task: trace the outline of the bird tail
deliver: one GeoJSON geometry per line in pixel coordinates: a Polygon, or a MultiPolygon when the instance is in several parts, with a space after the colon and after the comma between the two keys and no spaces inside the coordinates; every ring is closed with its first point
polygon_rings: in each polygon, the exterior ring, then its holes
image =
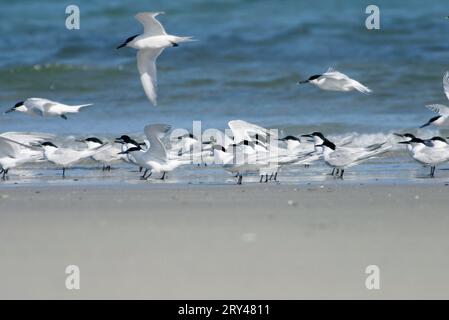
{"type": "Polygon", "coordinates": [[[375,157],[388,151],[393,147],[385,142],[384,143],[370,146],[371,148],[370,152],[365,153],[363,156],[358,159],[358,161],[367,160],[367,159],[375,157]]]}
{"type": "Polygon", "coordinates": [[[84,104],[82,105],[77,105],[69,106],[65,106],[63,110],[61,110],[65,113],[75,113],[79,112],[80,109],[85,107],[93,105],[94,104],[84,104]]]}
{"type": "Polygon", "coordinates": [[[176,43],[186,42],[199,41],[197,40],[192,38],[194,37],[189,36],[187,37],[176,37],[176,43]]]}
{"type": "Polygon", "coordinates": [[[372,93],[372,90],[367,87],[356,81],[355,80],[354,85],[353,83],[355,89],[360,92],[365,94],[369,94],[372,93]]]}
{"type": "Polygon", "coordinates": [[[82,104],[84,105],[80,105],[72,106],[77,110],[75,111],[79,111],[79,109],[90,106],[94,105],[92,104],[82,104]]]}

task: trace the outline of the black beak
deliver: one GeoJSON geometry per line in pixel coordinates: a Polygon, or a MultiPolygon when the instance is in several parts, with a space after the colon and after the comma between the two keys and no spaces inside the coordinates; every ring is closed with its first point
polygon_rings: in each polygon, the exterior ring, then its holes
{"type": "Polygon", "coordinates": [[[423,125],[419,127],[422,128],[426,127],[430,125],[430,122],[428,122],[423,125]]]}
{"type": "Polygon", "coordinates": [[[122,44],[115,48],[117,49],[117,50],[121,48],[126,46],[127,43],[126,42],[122,44]]]}
{"type": "Polygon", "coordinates": [[[410,142],[408,141],[402,141],[397,143],[401,144],[410,144],[410,142]]]}
{"type": "Polygon", "coordinates": [[[113,141],[116,143],[120,143],[123,144],[124,143],[123,139],[119,138],[117,138],[113,141]]]}
{"type": "Polygon", "coordinates": [[[298,86],[300,84],[305,84],[309,82],[309,80],[303,80],[305,81],[301,81],[297,82],[298,86]]]}
{"type": "Polygon", "coordinates": [[[394,135],[402,138],[403,136],[404,138],[404,135],[399,133],[393,133],[394,135]]]}
{"type": "Polygon", "coordinates": [[[127,154],[128,154],[128,153],[127,149],[126,151],[122,151],[118,153],[118,155],[127,154]]]}
{"type": "Polygon", "coordinates": [[[4,112],[6,115],[6,113],[10,113],[15,111],[15,107],[12,108],[4,112]]]}
{"type": "Polygon", "coordinates": [[[301,137],[313,138],[314,137],[310,134],[304,134],[306,135],[301,135],[301,137]]]}

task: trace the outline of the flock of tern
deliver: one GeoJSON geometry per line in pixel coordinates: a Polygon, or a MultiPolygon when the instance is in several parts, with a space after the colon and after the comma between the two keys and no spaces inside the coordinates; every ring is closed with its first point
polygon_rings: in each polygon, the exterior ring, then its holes
{"type": "MultiPolygon", "coordinates": [[[[347,169],[369,159],[376,158],[389,151],[394,146],[390,140],[366,146],[354,146],[350,136],[333,142],[320,131],[301,135],[280,137],[278,130],[265,128],[242,120],[233,120],[228,123],[229,129],[224,132],[216,130],[215,134],[205,137],[199,137],[189,133],[171,137],[166,141],[172,126],[164,124],[151,124],[144,127],[144,141],[124,135],[110,141],[93,136],[75,140],[86,145],[83,149],[58,145],[54,135],[39,133],[29,133],[11,132],[0,134],[0,170],[3,179],[7,179],[9,170],[27,163],[47,161],[62,169],[62,176],[65,177],[66,170],[82,160],[89,158],[101,164],[103,171],[109,171],[114,163],[125,162],[140,169],[143,173],[140,179],[156,178],[164,180],[168,173],[181,166],[192,165],[216,165],[235,175],[238,184],[242,184],[243,176],[249,173],[256,173],[260,175],[260,182],[277,181],[278,173],[282,167],[296,165],[308,167],[317,161],[324,161],[332,170],[331,174],[335,177],[342,178],[347,169]]],[[[156,60],[165,48],[178,46],[182,42],[193,41],[191,37],[180,37],[167,34],[162,25],[156,18],[160,13],[145,12],[137,14],[136,18],[144,27],[144,33],[127,38],[117,49],[128,46],[137,50],[137,65],[144,92],[154,106],[157,101],[156,60]]],[[[449,161],[449,143],[442,137],[434,137],[430,139],[422,139],[410,133],[395,133],[400,139],[399,144],[405,144],[411,157],[418,162],[431,168],[430,176],[434,176],[436,166],[449,161]]],[[[18,112],[36,116],[53,116],[67,119],[67,114],[75,113],[92,104],[76,105],[72,106],[42,98],[30,98],[16,104],[5,113],[18,112]]],[[[323,90],[347,92],[355,90],[365,94],[372,92],[369,88],[335,69],[329,68],[325,73],[312,76],[298,84],[310,83],[323,90]]],[[[421,126],[449,126],[449,108],[443,105],[435,104],[426,107],[439,114],[421,126]]],[[[449,100],[449,71],[443,78],[444,92],[449,100]]]]}

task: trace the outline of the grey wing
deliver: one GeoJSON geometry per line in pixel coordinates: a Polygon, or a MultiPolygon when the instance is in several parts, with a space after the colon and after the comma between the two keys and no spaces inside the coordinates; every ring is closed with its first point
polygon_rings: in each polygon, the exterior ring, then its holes
{"type": "Polygon", "coordinates": [[[157,77],[156,60],[163,50],[164,49],[146,49],[144,50],[139,50],[137,54],[137,64],[139,72],[142,85],[147,96],[151,102],[155,105],[157,104],[157,91],[156,93],[157,85],[157,77]]]}
{"type": "Polygon", "coordinates": [[[151,124],[153,125],[148,125],[144,127],[144,132],[150,144],[149,153],[152,156],[162,160],[167,160],[167,155],[165,146],[160,139],[171,129],[171,126],[166,124],[151,124]]]}
{"type": "Polygon", "coordinates": [[[425,107],[434,112],[437,113],[442,116],[449,116],[449,107],[439,104],[433,104],[431,105],[426,105],[425,107]]]}
{"type": "Polygon", "coordinates": [[[144,29],[144,34],[147,35],[151,36],[166,35],[166,33],[162,25],[156,18],[159,14],[163,14],[163,12],[142,12],[135,15],[136,19],[143,25],[144,29]]]}
{"type": "Polygon", "coordinates": [[[0,138],[0,157],[15,157],[16,151],[16,150],[13,146],[8,140],[4,138],[0,138]]]}
{"type": "Polygon", "coordinates": [[[334,163],[339,166],[345,166],[353,162],[355,157],[354,156],[353,154],[347,151],[339,150],[337,150],[330,154],[329,159],[334,163]]]}
{"type": "Polygon", "coordinates": [[[443,86],[446,97],[449,99],[449,72],[446,72],[443,78],[443,86]]]}

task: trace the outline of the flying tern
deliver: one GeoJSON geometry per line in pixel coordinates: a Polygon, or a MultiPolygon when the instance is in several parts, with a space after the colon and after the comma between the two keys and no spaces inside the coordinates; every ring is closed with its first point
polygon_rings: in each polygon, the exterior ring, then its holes
{"type": "Polygon", "coordinates": [[[46,99],[40,98],[30,98],[26,100],[18,102],[10,109],[4,113],[17,112],[21,112],[30,115],[47,117],[45,116],[53,116],[60,117],[67,120],[67,114],[74,113],[78,113],[80,109],[84,107],[90,106],[93,104],[73,105],[68,105],[58,102],[46,99]]]}
{"type": "Polygon", "coordinates": [[[144,29],[143,34],[134,35],[126,39],[124,43],[117,47],[117,49],[127,46],[139,50],[137,54],[137,64],[142,85],[147,96],[153,105],[157,106],[157,93],[156,60],[165,48],[178,46],[182,42],[192,41],[192,37],[181,37],[167,34],[162,25],[156,18],[158,15],[164,12],[141,12],[134,17],[143,25],[144,29]]]}
{"type": "Polygon", "coordinates": [[[297,83],[300,84],[310,83],[314,85],[323,90],[334,91],[339,91],[346,92],[356,90],[362,93],[367,94],[372,92],[369,88],[363,85],[359,82],[355,80],[350,78],[346,75],[330,67],[325,73],[313,75],[306,80],[297,83]]]}

